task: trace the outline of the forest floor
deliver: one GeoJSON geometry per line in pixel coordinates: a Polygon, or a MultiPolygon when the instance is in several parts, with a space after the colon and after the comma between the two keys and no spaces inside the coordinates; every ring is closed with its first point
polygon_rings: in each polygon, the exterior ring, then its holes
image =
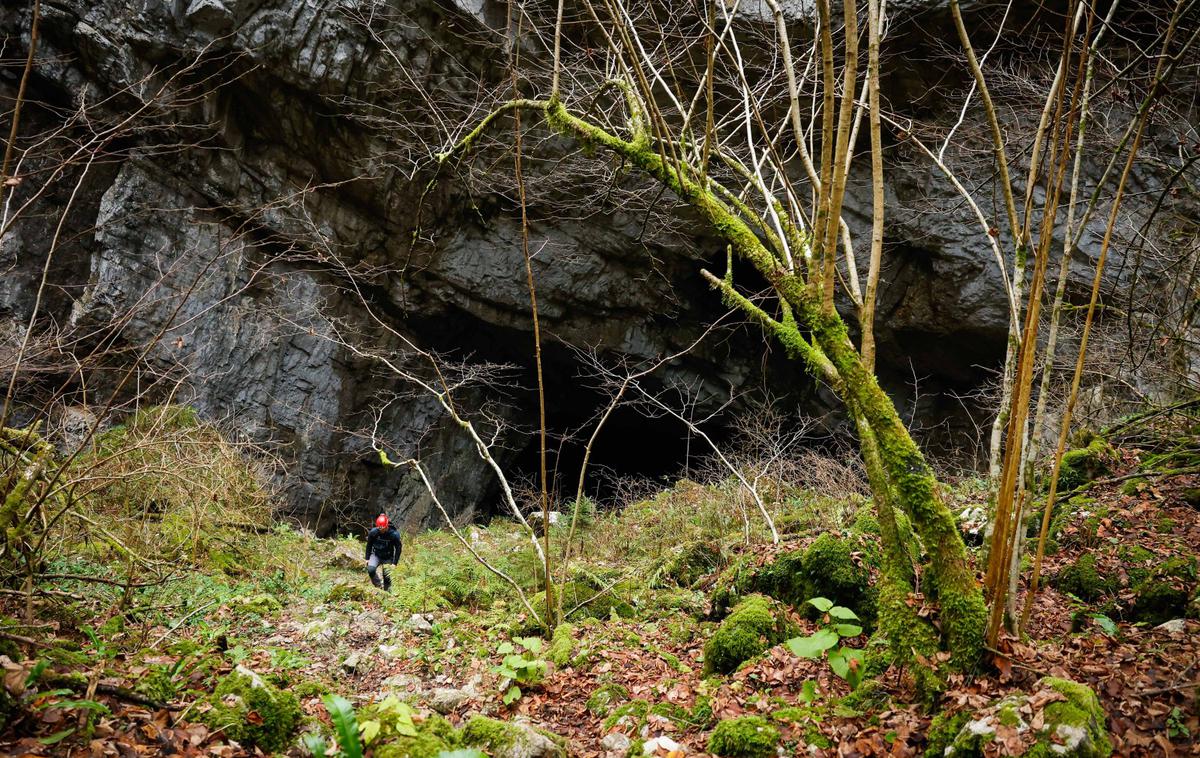
{"type": "MultiPolygon", "coordinates": [[[[783,754],[823,756],[924,755],[932,727],[959,712],[974,713],[1010,693],[1034,693],[1035,682],[1048,674],[1086,684],[1101,698],[1115,755],[1200,755],[1200,622],[1131,623],[1136,581],[1175,558],[1193,559],[1200,544],[1199,475],[1119,478],[1139,465],[1136,451],[1123,450],[1113,475],[1094,483],[1055,524],[1056,551],[1045,559],[1049,585],[1037,595],[1025,637],[1004,639],[980,676],[953,675],[933,712],[921,705],[908,672],[889,668],[867,694],[849,699],[850,687],[824,660],[801,658],[779,644],[725,677],[704,674],[703,649],[714,628],[708,600],[726,565],[762,566],[812,543],[819,533],[847,528],[861,502],[835,504],[819,497],[793,497],[788,508],[804,510],[780,546],[738,546],[741,519],[714,516],[729,488],[685,483],[618,513],[601,513],[583,530],[577,575],[613,589],[598,618],[575,619],[557,648],[560,665],[534,643],[526,658],[546,664],[547,674],[505,705],[509,684],[497,669],[534,628],[519,604],[444,531],[409,537],[391,595],[370,587],[362,570],[361,543],[351,540],[319,540],[284,527],[246,540],[265,559],[224,561],[219,569],[179,571],[156,585],[131,589],[86,557],[61,559],[54,582],[43,585],[33,622],[6,622],[6,729],[0,736],[0,754],[26,756],[252,755],[270,751],[240,744],[207,717],[215,702],[209,694],[224,673],[249,670],[299,698],[302,731],[330,734],[325,695],[338,692],[361,709],[394,694],[411,703],[416,725],[440,712],[456,725],[479,713],[506,720],[521,719],[566,739],[571,756],[620,756],[630,749],[657,755],[704,755],[715,723],[732,717],[759,713],[779,729],[783,754]],[[717,565],[703,567],[695,581],[664,581],[662,566],[696,530],[727,533],[717,565]],[[1088,602],[1053,586],[1084,557],[1100,587],[1081,590],[1088,602]],[[46,671],[58,673],[57,687],[35,685],[46,671]]],[[[529,542],[512,524],[499,520],[488,527],[468,527],[465,535],[477,550],[512,573],[534,573],[529,542]]],[[[1019,755],[1029,744],[1001,729],[986,754],[1019,755]]],[[[952,496],[959,511],[979,502],[979,488],[961,487],[952,496]]],[[[4,613],[24,620],[24,599],[10,592],[4,613]]],[[[1035,694],[1024,713],[1036,725],[1043,704],[1035,694]]],[[[806,634],[815,623],[791,608],[791,619],[806,634]]],[[[282,749],[289,755],[310,754],[294,737],[282,749]]]]}

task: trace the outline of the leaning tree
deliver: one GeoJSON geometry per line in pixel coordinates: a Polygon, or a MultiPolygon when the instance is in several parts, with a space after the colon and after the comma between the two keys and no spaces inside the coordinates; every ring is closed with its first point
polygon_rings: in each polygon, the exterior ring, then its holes
{"type": "MultiPolygon", "coordinates": [[[[675,201],[672,210],[700,220],[727,248],[724,272],[700,271],[726,303],[739,309],[838,396],[856,427],[878,514],[885,556],[881,580],[881,627],[896,653],[924,678],[947,657],[958,670],[973,668],[998,630],[1009,588],[1007,566],[1016,565],[1024,506],[1014,484],[1025,460],[1041,301],[1068,168],[1084,146],[1073,138],[1087,114],[1091,56],[1111,21],[1093,5],[1071,2],[1049,33],[1053,75],[1038,91],[1039,118],[1018,135],[1024,150],[1005,152],[1009,139],[956,0],[949,0],[950,20],[961,44],[963,73],[973,84],[962,111],[975,110],[990,138],[1001,199],[991,219],[943,157],[928,149],[901,118],[880,104],[881,40],[886,27],[881,0],[846,0],[839,10],[827,0],[816,0],[812,19],[789,19],[780,1],[637,5],[618,0],[585,1],[569,7],[561,0],[545,19],[523,4],[510,4],[507,28],[511,84],[478,119],[465,123],[436,159],[440,167],[465,165],[490,152],[484,142],[511,133],[523,225],[528,225],[522,163],[558,149],[579,153],[573,166],[606,166],[613,184],[631,168],[675,201]],[[936,477],[875,375],[875,308],[884,243],[883,125],[924,153],[961,195],[982,228],[980,255],[999,266],[1010,323],[1001,408],[992,433],[993,472],[1000,511],[985,588],[981,588],[936,477]],[[871,234],[862,266],[842,210],[860,131],[865,122],[870,148],[871,234]],[[896,508],[910,520],[925,549],[917,567],[897,537],[896,508]],[[1028,159],[1024,204],[1014,194],[1011,153],[1028,159]],[[917,587],[936,607],[936,624],[913,598],[917,587]],[[533,133],[555,137],[529,146],[533,133]]],[[[1175,35],[1195,0],[1165,4],[1150,46],[1130,65],[1151,64],[1143,105],[1131,116],[1128,134],[1140,135],[1161,83],[1195,36],[1191,30],[1175,35]]],[[[1115,162],[1133,164],[1138,139],[1112,150],[1115,162]]],[[[1110,230],[1122,197],[1119,187],[1110,205],[1110,230]]],[[[1100,181],[1087,208],[1089,215],[1101,197],[1100,181]]],[[[1068,217],[1066,239],[1077,239],[1068,217]]]]}
{"type": "Polygon", "coordinates": [[[477,155],[486,136],[515,120],[569,139],[584,155],[633,168],[660,185],[702,221],[726,246],[727,262],[723,273],[702,269],[703,276],[728,304],[739,308],[840,397],[857,428],[879,515],[886,557],[881,589],[881,625],[898,655],[929,664],[947,651],[958,668],[973,668],[982,653],[986,608],[970,560],[934,473],[874,374],[873,312],[883,245],[883,191],[879,86],[881,21],[877,0],[867,3],[865,56],[860,54],[859,8],[848,0],[837,19],[826,2],[818,2],[815,31],[803,54],[794,55],[793,29],[774,0],[766,19],[721,2],[694,9],[608,2],[584,2],[571,19],[560,1],[551,34],[542,41],[550,52],[544,65],[525,51],[537,47],[537,30],[522,12],[510,18],[513,85],[509,95],[437,156],[442,166],[477,155]],[[842,211],[855,137],[865,115],[870,134],[875,213],[864,287],[842,211]],[[924,566],[913,567],[897,537],[895,507],[907,516],[926,547],[924,566]],[[857,345],[836,306],[840,278],[855,310],[861,336],[857,345]],[[939,610],[937,628],[912,600],[918,567],[922,585],[939,610]],[[752,295],[767,282],[768,298],[752,295]],[[860,79],[865,107],[857,106],[860,79]]]}

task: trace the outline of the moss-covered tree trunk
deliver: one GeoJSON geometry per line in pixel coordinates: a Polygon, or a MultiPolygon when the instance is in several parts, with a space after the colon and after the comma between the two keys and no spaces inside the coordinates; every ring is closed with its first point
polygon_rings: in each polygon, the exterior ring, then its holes
{"type": "MultiPolygon", "coordinates": [[[[516,109],[541,110],[550,129],[591,149],[608,149],[657,180],[700,214],[739,258],[749,263],[771,285],[781,301],[782,320],[771,316],[735,290],[731,279],[707,275],[729,300],[757,320],[782,344],[789,355],[805,362],[814,374],[826,379],[864,429],[864,439],[874,439],[878,464],[872,484],[876,497],[901,509],[909,517],[930,556],[922,578],[939,605],[942,642],[959,669],[973,668],[981,655],[986,614],[984,601],[953,516],[940,497],[936,479],[892,403],[851,341],[845,323],[837,312],[821,308],[829,293],[823,292],[819,273],[809,270],[810,283],[805,281],[803,270],[788,265],[787,257],[779,253],[773,231],[754,220],[753,212],[701,171],[666,158],[655,149],[633,103],[630,107],[631,136],[627,139],[569,111],[559,98],[544,100],[512,100],[482,120],[443,160],[466,148],[503,113],[516,109]]],[[[799,224],[785,224],[793,244],[805,244],[799,224]]],[[[892,634],[902,638],[904,629],[893,628],[892,634]]],[[[898,637],[892,644],[905,646],[906,640],[898,637]]]]}

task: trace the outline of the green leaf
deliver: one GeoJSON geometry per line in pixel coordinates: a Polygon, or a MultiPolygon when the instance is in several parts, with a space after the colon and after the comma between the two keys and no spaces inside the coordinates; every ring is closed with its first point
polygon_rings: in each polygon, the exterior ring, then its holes
{"type": "Polygon", "coordinates": [[[338,695],[327,695],[322,699],[335,727],[335,732],[339,746],[344,758],[362,758],[363,754],[361,742],[359,738],[356,716],[353,706],[347,699],[338,695]]]}
{"type": "Polygon", "coordinates": [[[92,700],[81,699],[79,700],[70,700],[53,703],[54,708],[69,710],[75,709],[84,710],[89,710],[103,714],[107,714],[111,713],[110,709],[105,704],[92,700]]]}
{"type": "Polygon", "coordinates": [[[370,720],[359,725],[359,730],[362,741],[364,745],[370,745],[380,733],[382,725],[378,720],[370,720]]]}
{"type": "Polygon", "coordinates": [[[1119,630],[1117,624],[1109,617],[1103,614],[1093,614],[1092,618],[1108,636],[1117,636],[1119,630]]]}
{"type": "Polygon", "coordinates": [[[403,736],[412,737],[417,737],[417,732],[413,719],[413,709],[407,703],[401,702],[396,710],[397,718],[396,728],[398,733],[403,736]]]}
{"type": "Polygon", "coordinates": [[[520,688],[514,685],[507,690],[502,699],[505,705],[510,705],[521,697],[522,694],[520,688]]]}
{"type": "Polygon", "coordinates": [[[449,751],[443,751],[437,754],[436,758],[487,758],[486,754],[474,748],[461,749],[449,751]]]}
{"type": "Polygon", "coordinates": [[[526,638],[518,638],[515,640],[529,651],[535,655],[540,652],[543,646],[543,640],[538,637],[528,637],[526,638]]]}
{"type": "Polygon", "coordinates": [[[500,655],[505,656],[513,653],[516,650],[511,642],[505,641],[498,646],[496,652],[500,655]]]}
{"type": "Polygon", "coordinates": [[[512,668],[507,666],[499,666],[493,668],[492,671],[507,679],[518,679],[520,674],[512,668]]]}
{"type": "Polygon", "coordinates": [[[823,597],[816,597],[808,600],[807,602],[815,607],[819,611],[823,613],[829,612],[833,606],[833,602],[823,597]]]}
{"type": "Polygon", "coordinates": [[[327,746],[325,740],[322,736],[315,734],[305,734],[303,740],[305,746],[313,756],[313,758],[326,758],[327,754],[327,746]]]}
{"type": "Polygon", "coordinates": [[[812,635],[790,639],[786,643],[787,647],[796,655],[807,658],[820,658],[824,652],[838,643],[838,635],[830,629],[822,629],[812,635]]]}
{"type": "Polygon", "coordinates": [[[835,618],[843,620],[859,620],[859,618],[851,609],[841,606],[834,606],[827,610],[829,615],[835,618]]]}
{"type": "Polygon", "coordinates": [[[57,743],[74,733],[77,730],[73,727],[55,733],[46,737],[39,738],[38,741],[43,745],[52,745],[57,743]]]}
{"type": "Polygon", "coordinates": [[[834,630],[842,637],[854,637],[860,635],[863,630],[861,626],[850,624],[839,624],[841,623],[833,625],[834,630]]]}
{"type": "Polygon", "coordinates": [[[45,659],[37,661],[30,670],[26,678],[25,685],[26,689],[33,687],[40,681],[42,675],[50,665],[50,661],[45,659]]]}
{"type": "Polygon", "coordinates": [[[828,659],[831,667],[838,676],[849,681],[853,684],[855,679],[861,680],[861,668],[862,656],[861,651],[852,648],[841,647],[830,652],[828,659]]]}
{"type": "Polygon", "coordinates": [[[801,701],[807,704],[810,704],[816,700],[818,696],[817,687],[817,683],[813,680],[805,680],[802,685],[800,696],[801,701]]]}

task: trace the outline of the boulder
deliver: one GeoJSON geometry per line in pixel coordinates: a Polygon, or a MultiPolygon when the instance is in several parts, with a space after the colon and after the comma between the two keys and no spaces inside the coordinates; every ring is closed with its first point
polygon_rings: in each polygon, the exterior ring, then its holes
{"type": "MultiPolygon", "coordinates": [[[[995,743],[1003,755],[1055,756],[1063,758],[1107,758],[1114,752],[1106,727],[1106,716],[1095,693],[1087,686],[1063,679],[1044,676],[1028,694],[1019,693],[1007,696],[968,716],[962,714],[947,723],[959,727],[947,744],[931,744],[930,753],[967,757],[984,755],[985,748],[995,743]]],[[[945,739],[949,730],[938,730],[938,737],[945,739]]]]}
{"type": "Polygon", "coordinates": [[[538,728],[522,717],[511,721],[503,721],[479,715],[470,719],[462,730],[464,744],[484,749],[494,758],[564,758],[568,755],[566,742],[563,738],[538,728]]]}

